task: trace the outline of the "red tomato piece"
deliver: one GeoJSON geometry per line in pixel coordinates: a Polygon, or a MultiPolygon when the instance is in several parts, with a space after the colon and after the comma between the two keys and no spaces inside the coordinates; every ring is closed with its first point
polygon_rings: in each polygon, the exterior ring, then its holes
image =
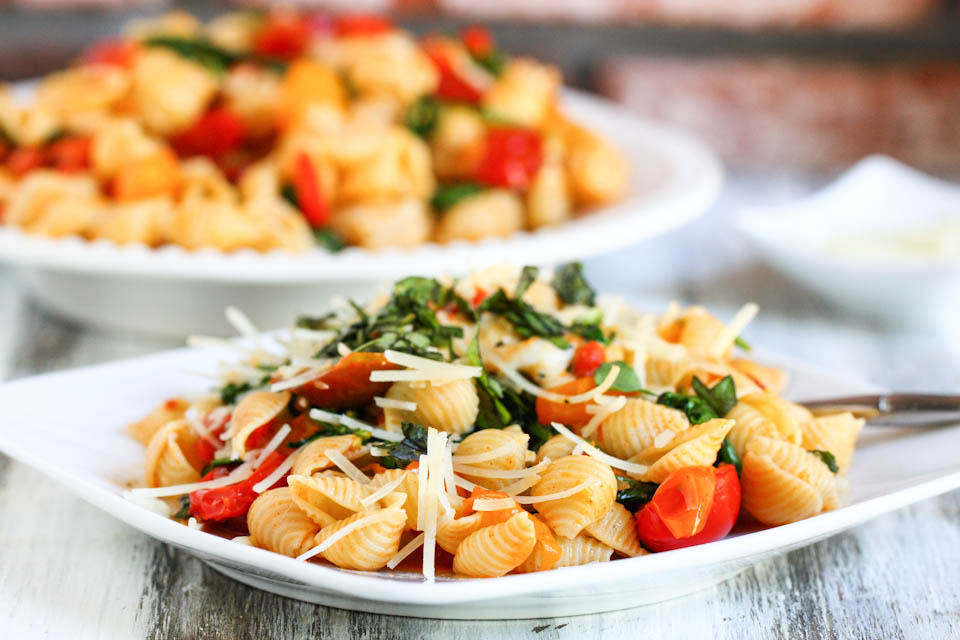
{"type": "Polygon", "coordinates": [[[483,94],[482,90],[474,86],[459,74],[454,63],[456,56],[455,50],[451,49],[448,42],[442,40],[428,39],[422,43],[423,50],[433,62],[439,73],[439,81],[435,93],[437,97],[447,100],[471,103],[478,103],[481,99],[483,94]]]}
{"type": "Polygon", "coordinates": [[[485,289],[477,287],[471,300],[471,304],[474,308],[478,306],[488,297],[488,293],[485,289]]]}
{"type": "MultiPolygon", "coordinates": [[[[678,536],[667,526],[668,522],[663,519],[664,508],[658,509],[654,504],[660,491],[655,494],[654,499],[636,513],[636,524],[639,538],[645,547],[656,552],[682,548],[719,540],[726,536],[734,526],[739,512],[741,500],[741,485],[734,465],[722,464],[718,467],[689,467],[680,469],[667,478],[666,485],[676,474],[687,475],[689,469],[709,470],[714,476],[713,494],[710,508],[698,532],[688,536],[678,536]]],[[[704,473],[698,470],[697,475],[704,473]]]]}
{"type": "Polygon", "coordinates": [[[597,369],[604,363],[606,355],[603,345],[597,341],[590,341],[578,347],[573,357],[572,364],[572,371],[577,377],[592,376],[597,369]]]}
{"type": "MultiPolygon", "coordinates": [[[[267,457],[247,480],[228,486],[210,489],[201,489],[190,493],[190,514],[204,521],[219,521],[244,515],[258,495],[252,487],[271,474],[285,460],[285,455],[279,451],[274,451],[267,457]]],[[[203,481],[226,476],[230,471],[223,467],[217,467],[204,476],[203,481]]],[[[285,478],[281,478],[272,488],[283,485],[285,478]]]]}
{"type": "Polygon", "coordinates": [[[317,228],[325,226],[330,221],[330,209],[322,191],[315,166],[308,154],[301,152],[297,157],[294,175],[294,187],[300,209],[309,224],[313,227],[317,228]]]}
{"type": "MultiPolygon", "coordinates": [[[[552,422],[557,422],[569,427],[578,428],[587,424],[592,416],[586,409],[588,403],[555,402],[538,397],[536,401],[536,410],[539,423],[548,425],[552,422]]],[[[592,377],[582,377],[549,390],[564,395],[578,395],[596,387],[596,383],[592,377]]]]}
{"type": "Polygon", "coordinates": [[[175,135],[171,141],[178,154],[182,156],[192,156],[196,155],[217,156],[236,150],[246,138],[246,127],[242,119],[228,109],[220,107],[211,109],[189,128],[175,135]]]}
{"type": "Polygon", "coordinates": [[[132,42],[121,40],[106,40],[95,44],[82,56],[81,62],[85,64],[100,64],[128,68],[132,68],[138,49],[137,45],[132,42]]]}
{"type": "Polygon", "coordinates": [[[54,142],[47,147],[46,152],[50,165],[58,170],[69,173],[82,171],[90,167],[90,155],[92,143],[92,138],[88,136],[72,136],[63,138],[54,142]]]}
{"type": "MultiPolygon", "coordinates": [[[[197,439],[194,447],[197,460],[204,467],[214,460],[217,447],[206,438],[201,437],[197,439]]],[[[219,420],[215,422],[211,421],[209,415],[204,417],[203,421],[205,429],[216,439],[223,433],[230,418],[230,414],[225,412],[219,420]]]]}
{"type": "Polygon", "coordinates": [[[13,150],[9,155],[6,162],[6,166],[15,178],[21,178],[32,171],[45,166],[47,159],[44,150],[32,147],[21,147],[13,150]]]}
{"type": "Polygon", "coordinates": [[[485,27],[478,25],[471,25],[464,29],[461,34],[461,39],[469,53],[476,58],[483,58],[491,54],[495,48],[495,43],[491,32],[485,27]]]}
{"type": "Polygon", "coordinates": [[[382,34],[393,30],[394,26],[391,21],[379,15],[358,13],[359,14],[345,14],[337,17],[334,22],[334,31],[337,36],[369,36],[382,34]]]}
{"type": "Polygon", "coordinates": [[[268,19],[266,24],[253,40],[253,52],[266,57],[290,60],[302,55],[309,44],[311,36],[311,27],[306,17],[294,13],[282,12],[271,15],[268,19]]]}
{"type": "Polygon", "coordinates": [[[488,131],[485,142],[483,155],[476,171],[476,179],[488,185],[519,190],[526,190],[541,166],[543,159],[542,140],[538,133],[526,129],[500,127],[488,131]]]}
{"type": "Polygon", "coordinates": [[[388,362],[382,353],[353,352],[343,358],[329,371],[315,381],[311,381],[294,390],[295,394],[303,396],[313,405],[328,409],[346,409],[355,408],[371,401],[374,396],[385,394],[392,382],[370,382],[370,373],[377,370],[398,369],[397,365],[388,362]],[[318,386],[317,381],[323,383],[318,386]]]}

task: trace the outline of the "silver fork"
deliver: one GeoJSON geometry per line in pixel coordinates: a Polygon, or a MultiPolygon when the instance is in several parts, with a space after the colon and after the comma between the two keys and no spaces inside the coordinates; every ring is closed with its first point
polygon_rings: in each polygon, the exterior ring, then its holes
{"type": "Polygon", "coordinates": [[[879,394],[855,396],[799,402],[818,416],[848,411],[859,417],[865,418],[870,426],[909,427],[919,428],[947,426],[960,424],[960,396],[932,394],[890,392],[879,394]]]}

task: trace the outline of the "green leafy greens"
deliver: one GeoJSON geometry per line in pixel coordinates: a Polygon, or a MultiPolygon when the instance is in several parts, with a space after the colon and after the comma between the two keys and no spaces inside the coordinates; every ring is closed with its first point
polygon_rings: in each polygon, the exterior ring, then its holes
{"type": "Polygon", "coordinates": [[[831,452],[823,450],[812,450],[809,452],[818,457],[829,469],[832,473],[836,474],[840,471],[835,457],[831,452]]]}
{"type": "Polygon", "coordinates": [[[601,384],[609,374],[614,365],[619,367],[619,372],[611,388],[614,390],[628,393],[633,392],[640,392],[653,393],[646,390],[642,385],[634,369],[625,362],[621,360],[602,363],[594,373],[594,379],[597,385],[601,384]]]}
{"type": "Polygon", "coordinates": [[[201,476],[204,476],[212,470],[219,467],[242,463],[243,459],[221,458],[213,460],[205,466],[201,472],[201,476]]]}
{"type": "Polygon", "coordinates": [[[382,466],[389,469],[403,469],[410,463],[419,460],[420,455],[425,455],[427,450],[427,429],[421,425],[409,422],[403,422],[401,427],[404,438],[401,442],[375,442],[374,446],[385,451],[387,455],[380,457],[379,461],[382,466]]]}
{"type": "Polygon", "coordinates": [[[439,186],[434,193],[430,200],[430,206],[435,211],[442,212],[447,210],[463,200],[486,190],[488,188],[478,183],[470,182],[460,182],[447,185],[439,186]]]}
{"type": "Polygon", "coordinates": [[[256,385],[248,380],[240,383],[230,382],[224,385],[219,389],[219,393],[222,403],[226,405],[234,404],[239,396],[253,390],[263,387],[270,381],[271,376],[268,372],[256,385]]]}
{"type": "Polygon", "coordinates": [[[733,465],[736,469],[738,474],[742,472],[742,461],[733,446],[727,438],[724,438],[719,449],[716,460],[714,464],[717,466],[721,463],[725,463],[733,465]]]}
{"type": "Polygon", "coordinates": [[[637,481],[624,476],[616,475],[619,484],[628,484],[625,488],[617,490],[616,501],[621,503],[625,507],[632,513],[634,513],[645,504],[651,500],[659,485],[655,483],[637,481]]]}
{"type": "Polygon", "coordinates": [[[556,272],[552,284],[558,295],[565,304],[579,304],[593,307],[595,303],[595,292],[584,277],[582,262],[573,262],[560,266],[556,272]]]}
{"type": "Polygon", "coordinates": [[[190,513],[191,503],[189,494],[185,494],[179,497],[179,509],[171,517],[175,519],[185,520],[190,517],[190,513]]]}
{"type": "Polygon", "coordinates": [[[410,105],[404,115],[404,122],[408,129],[423,138],[428,138],[435,129],[439,119],[439,103],[435,97],[428,95],[424,95],[419,98],[410,105]]]}
{"type": "Polygon", "coordinates": [[[567,329],[561,322],[550,315],[538,311],[528,303],[522,300],[522,296],[536,279],[538,272],[537,268],[528,266],[523,269],[513,297],[508,296],[502,288],[486,298],[478,307],[479,312],[489,312],[502,316],[511,323],[517,334],[524,338],[536,336],[545,338],[561,349],[569,348],[570,344],[563,336],[567,329]]]}
{"type": "Polygon", "coordinates": [[[233,66],[241,62],[251,62],[271,69],[277,72],[282,72],[286,67],[286,63],[253,54],[227,50],[203,38],[197,38],[163,35],[148,38],[145,42],[145,46],[166,48],[176,53],[182,57],[193,61],[205,67],[214,73],[219,74],[223,73],[233,66]]]}
{"type": "Polygon", "coordinates": [[[713,411],[717,417],[724,417],[737,403],[737,398],[735,384],[732,376],[727,375],[711,388],[709,388],[696,377],[693,378],[691,385],[696,395],[704,401],[713,411]]]}

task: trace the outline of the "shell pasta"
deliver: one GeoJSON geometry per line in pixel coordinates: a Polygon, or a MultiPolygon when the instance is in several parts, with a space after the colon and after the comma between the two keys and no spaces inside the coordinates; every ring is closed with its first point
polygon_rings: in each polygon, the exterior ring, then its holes
{"type": "MultiPolygon", "coordinates": [[[[739,516],[771,526],[791,523],[840,506],[862,421],[847,413],[818,416],[780,396],[786,373],[746,359],[734,343],[756,310],[749,304],[728,323],[700,308],[671,308],[659,316],[627,309],[621,300],[598,297],[576,263],[546,273],[534,268],[495,267],[454,281],[412,276],[396,282],[390,295],[364,307],[352,302],[321,317],[302,316],[288,332],[265,337],[235,308],[226,317],[248,340],[232,345],[245,353],[235,362],[221,362],[218,386],[205,396],[170,398],[128,429],[131,436],[146,446],[144,485],[130,493],[167,501],[173,519],[193,523],[214,534],[228,530],[258,547],[299,560],[361,571],[421,571],[427,581],[439,577],[489,578],[633,558],[719,539],[733,532],[739,516]]],[[[207,346],[217,339],[196,337],[190,342],[207,346]]]]}

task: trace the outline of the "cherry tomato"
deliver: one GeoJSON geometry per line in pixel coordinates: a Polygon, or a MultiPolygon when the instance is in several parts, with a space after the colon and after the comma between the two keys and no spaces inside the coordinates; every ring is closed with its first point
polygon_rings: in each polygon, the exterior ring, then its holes
{"type": "MultiPolygon", "coordinates": [[[[548,425],[552,422],[557,422],[566,426],[576,428],[584,426],[593,416],[586,410],[588,403],[578,403],[556,402],[537,397],[536,408],[539,423],[548,425]]],[[[564,395],[578,395],[596,387],[596,383],[592,377],[588,376],[576,379],[552,389],[550,391],[564,395]]]]}
{"type": "Polygon", "coordinates": [[[597,341],[589,341],[578,347],[574,354],[572,362],[572,371],[577,377],[592,376],[597,369],[604,363],[606,354],[603,345],[597,341]]]}
{"type": "MultiPolygon", "coordinates": [[[[439,81],[435,93],[437,97],[447,100],[471,103],[477,103],[482,99],[483,91],[472,84],[459,73],[455,63],[457,59],[457,50],[451,46],[450,42],[442,39],[427,39],[421,45],[423,50],[432,61],[439,72],[439,81]]],[[[460,56],[465,58],[461,49],[460,56]]]]}
{"type": "Polygon", "coordinates": [[[476,180],[492,186],[521,190],[528,188],[533,178],[539,170],[543,160],[543,154],[541,137],[536,132],[518,128],[499,127],[488,131],[485,141],[483,155],[476,171],[476,180]]]}
{"type": "Polygon", "coordinates": [[[330,209],[322,192],[315,166],[308,154],[302,152],[297,156],[294,174],[294,187],[300,209],[309,224],[313,227],[318,228],[327,225],[330,219],[330,209]]]}
{"type": "Polygon", "coordinates": [[[304,396],[313,405],[328,409],[345,409],[354,408],[369,402],[376,396],[385,394],[392,382],[370,382],[370,373],[377,370],[398,369],[397,365],[388,362],[382,353],[354,352],[344,357],[329,371],[317,379],[297,388],[294,393],[304,396]]]}
{"type": "MultiPolygon", "coordinates": [[[[206,438],[201,437],[196,440],[194,448],[197,461],[204,467],[214,460],[217,447],[206,438]]],[[[216,439],[223,433],[230,418],[230,414],[224,412],[220,420],[215,423],[210,420],[209,415],[204,417],[203,421],[205,429],[216,439]]]]}
{"type": "MultiPolygon", "coordinates": [[[[210,489],[200,489],[190,494],[190,514],[204,521],[219,521],[244,515],[258,495],[252,487],[268,476],[284,461],[285,455],[279,451],[274,451],[267,457],[247,480],[228,486],[210,489]]],[[[223,467],[217,467],[204,476],[203,481],[226,476],[230,471],[223,467]]],[[[272,488],[285,484],[285,478],[281,478],[272,488]]]]}
{"type": "Polygon", "coordinates": [[[266,24],[254,39],[253,46],[254,52],[262,56],[289,60],[298,57],[303,54],[309,43],[311,35],[311,27],[305,16],[287,12],[281,12],[271,15],[268,19],[266,24]]]}
{"type": "Polygon", "coordinates": [[[218,107],[210,110],[189,128],[175,135],[171,141],[180,156],[192,156],[196,155],[217,156],[233,151],[239,147],[246,137],[246,127],[243,121],[235,114],[226,108],[218,107]]]}
{"type": "Polygon", "coordinates": [[[485,289],[477,287],[471,300],[471,305],[475,307],[479,306],[489,295],[485,289]]]}
{"type": "Polygon", "coordinates": [[[464,29],[461,34],[461,39],[469,53],[476,58],[482,58],[487,56],[493,52],[495,48],[495,43],[491,32],[485,27],[478,25],[471,25],[464,29]]]}
{"type": "Polygon", "coordinates": [[[122,40],[106,40],[95,44],[82,56],[81,62],[85,64],[98,64],[129,68],[133,66],[138,49],[135,43],[122,40]]]}
{"type": "Polygon", "coordinates": [[[644,546],[653,551],[663,551],[687,547],[719,540],[726,536],[735,524],[739,511],[741,499],[741,486],[734,465],[722,464],[718,467],[684,467],[672,473],[656,492],[652,501],[636,513],[636,524],[639,537],[644,546]],[[712,475],[712,491],[706,487],[711,484],[708,476],[712,475]]]}
{"type": "Polygon", "coordinates": [[[46,153],[50,165],[60,171],[68,173],[81,171],[89,168],[92,138],[88,136],[73,136],[60,139],[47,146],[46,153]]]}
{"type": "Polygon", "coordinates": [[[369,36],[382,34],[391,31],[394,27],[393,23],[387,19],[379,15],[358,13],[360,14],[346,14],[337,17],[334,22],[334,31],[337,36],[369,36]]]}
{"type": "Polygon", "coordinates": [[[9,155],[6,162],[6,166],[15,178],[21,178],[32,171],[45,166],[47,159],[45,152],[41,149],[33,147],[22,147],[13,150],[9,155]]]}

